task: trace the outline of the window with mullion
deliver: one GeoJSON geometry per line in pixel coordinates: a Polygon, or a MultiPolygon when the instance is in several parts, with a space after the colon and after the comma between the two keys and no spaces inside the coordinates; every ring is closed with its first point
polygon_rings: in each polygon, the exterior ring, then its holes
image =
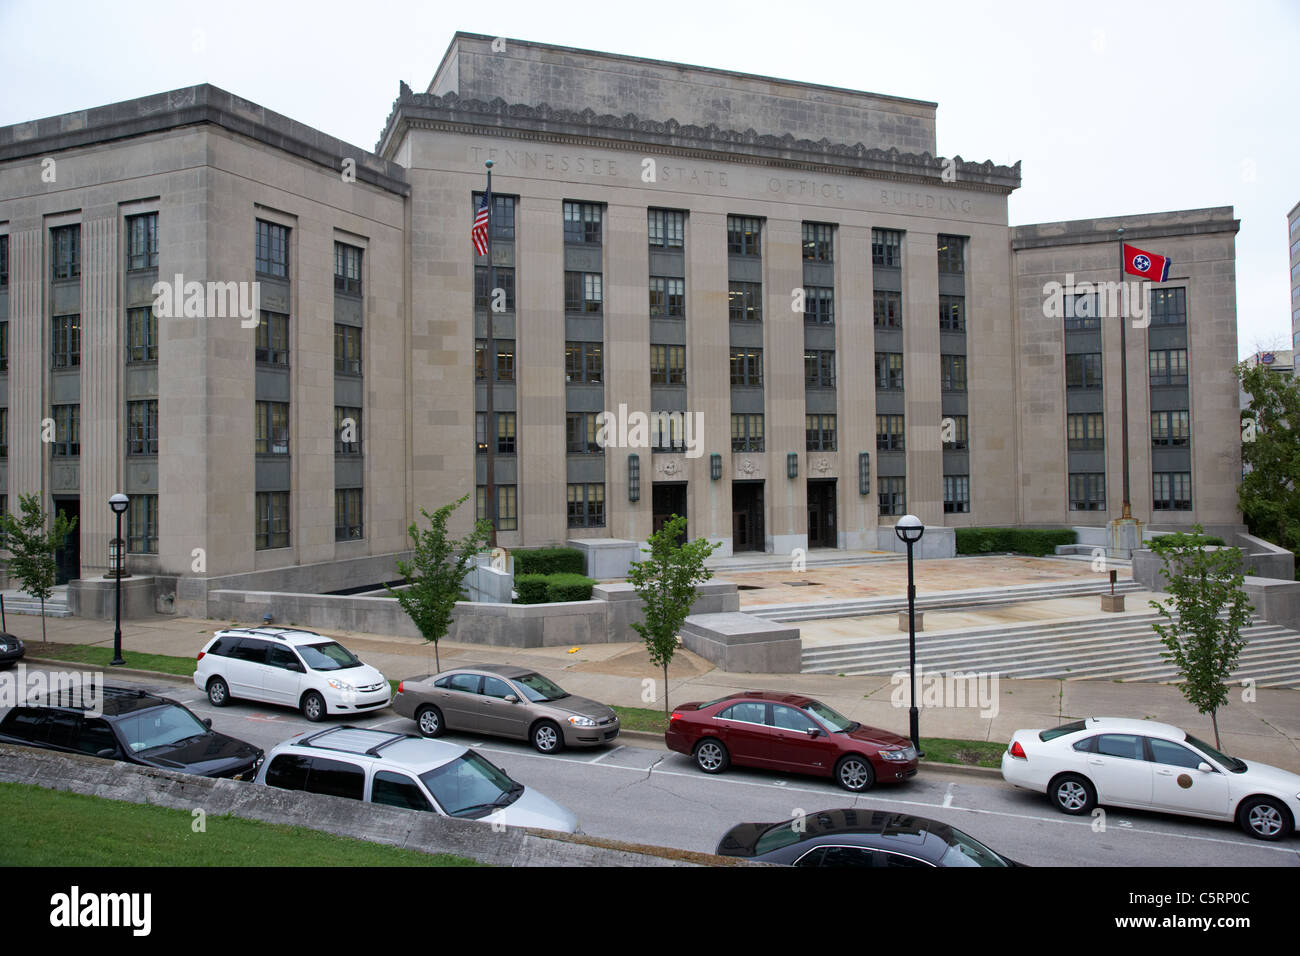
{"type": "Polygon", "coordinates": [[[650,246],[661,248],[682,248],[684,244],[684,224],[685,214],[679,211],[651,209],[648,212],[648,233],[650,246]]]}
{"type": "Polygon", "coordinates": [[[1105,475],[1101,473],[1074,473],[1069,475],[1069,510],[1092,511],[1106,511],[1105,475]]]}
{"type": "MultiPolygon", "coordinates": [[[[495,382],[513,382],[515,378],[515,339],[495,339],[494,344],[496,353],[495,372],[495,382]]],[[[485,381],[487,376],[487,362],[486,355],[487,341],[483,339],[475,339],[475,376],[477,381],[485,381]]]]}
{"type": "Polygon", "coordinates": [[[79,439],[80,425],[79,405],[74,404],[52,406],[52,417],[54,421],[54,440],[51,444],[51,453],[53,457],[78,457],[80,452],[80,443],[79,439]]]}
{"type": "Polygon", "coordinates": [[[1186,349],[1167,349],[1163,350],[1150,350],[1149,357],[1150,382],[1152,386],[1167,385],[1186,385],[1188,381],[1188,358],[1186,349]]]}
{"type": "Polygon", "coordinates": [[[287,367],[289,363],[289,315],[262,310],[255,338],[255,359],[256,363],[287,367]]]}
{"type": "Polygon", "coordinates": [[[517,506],[517,485],[495,485],[494,490],[496,517],[492,519],[488,515],[486,487],[481,485],[476,487],[476,520],[492,520],[495,530],[500,531],[512,531],[518,529],[517,506]]]}
{"type": "Polygon", "coordinates": [[[735,386],[762,386],[762,349],[732,348],[730,352],[731,384],[735,386]]]}
{"type": "Polygon", "coordinates": [[[133,495],[131,497],[127,521],[127,552],[133,554],[158,554],[158,495],[133,495]]]}
{"type": "Polygon", "coordinates": [[[0,237],[0,288],[7,288],[9,284],[9,236],[3,233],[0,237]]]}
{"type": "Polygon", "coordinates": [[[335,489],[336,502],[335,541],[358,540],[364,538],[363,511],[363,490],[358,487],[348,489],[335,489]]]}
{"type": "Polygon", "coordinates": [[[904,388],[903,379],[903,355],[899,353],[892,353],[878,352],[875,357],[876,361],[876,388],[883,390],[899,390],[904,388]]]}
{"type": "Polygon", "coordinates": [[[966,332],[964,297],[952,295],[939,295],[940,329],[943,331],[966,332]]]}
{"type": "Polygon", "coordinates": [[[685,346],[650,345],[650,380],[652,385],[685,385],[685,346]]]}
{"type": "Polygon", "coordinates": [[[877,451],[905,451],[905,419],[903,415],[876,415],[877,451]]]}
{"type": "Polygon", "coordinates": [[[275,277],[287,278],[289,265],[288,228],[280,225],[257,219],[256,226],[255,272],[275,277]]]}
{"type": "Polygon", "coordinates": [[[127,402],[127,456],[149,456],[158,454],[158,400],[145,400],[127,402]]]}
{"type": "Polygon", "coordinates": [[[678,278],[651,276],[649,280],[649,311],[651,316],[680,318],[685,316],[685,302],[684,279],[678,278]]]}
{"type": "Polygon", "coordinates": [[[804,320],[809,323],[830,325],[834,323],[834,289],[829,287],[805,287],[805,297],[804,320]]]}
{"type": "Polygon", "coordinates": [[[127,271],[155,269],[158,265],[157,212],[127,217],[128,248],[127,261],[127,271]]]}
{"type": "Polygon", "coordinates": [[[825,350],[805,349],[805,386],[809,388],[835,388],[835,355],[834,350],[825,350]]]}
{"type": "Polygon", "coordinates": [[[1151,325],[1176,326],[1187,325],[1186,291],[1184,287],[1150,289],[1149,314],[1151,325]]]}
{"type": "Polygon", "coordinates": [[[603,346],[601,342],[566,342],[566,379],[568,383],[603,384],[603,346]]]}
{"type": "Polygon", "coordinates": [[[802,222],[802,244],[803,260],[828,263],[833,261],[833,226],[825,223],[802,222]]]}
{"type": "Polygon", "coordinates": [[[147,307],[128,310],[127,315],[128,338],[127,355],[128,364],[156,362],[158,357],[158,335],[157,318],[152,309],[147,307]]]}
{"type": "Polygon", "coordinates": [[[761,283],[730,281],[729,286],[729,321],[749,321],[758,322],[762,321],[761,283]]]}
{"type": "Polygon", "coordinates": [[[1102,450],[1104,446],[1104,415],[1100,413],[1072,413],[1067,415],[1067,445],[1069,450],[1102,450]]]}
{"type": "Polygon", "coordinates": [[[597,440],[599,429],[597,423],[597,414],[585,412],[567,412],[566,417],[566,453],[571,454],[587,454],[594,455],[603,454],[604,450],[597,440]]]}
{"type": "Polygon", "coordinates": [[[731,418],[732,430],[732,452],[761,452],[765,451],[764,438],[764,416],[760,413],[749,413],[747,414],[732,414],[731,418]]]}
{"type": "Polygon", "coordinates": [[[262,492],[256,494],[256,508],[255,519],[256,525],[255,548],[261,550],[290,547],[290,515],[289,511],[290,497],[288,492],[262,492]]]}
{"type": "Polygon", "coordinates": [[[514,313],[516,306],[515,281],[515,268],[503,267],[475,266],[475,308],[479,311],[491,311],[500,313],[514,313]],[[496,307],[496,303],[500,304],[501,308],[496,307]],[[498,295],[497,289],[502,290],[498,295]]]}
{"type": "Polygon", "coordinates": [[[572,528],[605,527],[605,483],[578,483],[567,485],[568,505],[568,526],[572,528]]]}
{"type": "Polygon", "coordinates": [[[754,217],[728,216],[727,227],[728,254],[732,255],[757,257],[761,255],[761,220],[754,217]]]}
{"type": "Polygon", "coordinates": [[[602,244],[602,208],[601,204],[565,201],[563,205],[564,225],[564,242],[575,244],[602,244]]]}
{"type": "Polygon", "coordinates": [[[361,269],[363,249],[340,242],[335,242],[335,260],[334,281],[335,291],[349,295],[361,295],[362,291],[361,269]]]}
{"type": "Polygon", "coordinates": [[[362,330],[358,327],[340,324],[335,324],[335,373],[358,376],[362,374],[361,342],[362,330]]]}
{"type": "Polygon", "coordinates": [[[7,458],[8,444],[8,407],[0,407],[0,459],[7,458]]]}
{"type": "Polygon", "coordinates": [[[335,456],[359,456],[362,452],[362,409],[358,407],[334,406],[335,456]]]}
{"type": "Polygon", "coordinates": [[[879,516],[900,516],[905,513],[906,503],[905,478],[901,477],[879,477],[878,483],[879,516]]]}
{"type": "Polygon", "coordinates": [[[255,453],[259,455],[288,455],[290,447],[289,438],[289,403],[259,401],[255,403],[255,453]]]}
{"type": "Polygon", "coordinates": [[[968,416],[964,415],[944,416],[952,421],[951,437],[942,442],[944,448],[950,450],[964,450],[968,448],[969,437],[968,430],[968,416]]]}
{"type": "Polygon", "coordinates": [[[969,476],[944,476],[944,513],[969,513],[970,509],[969,490],[969,476]]]}
{"type": "Polygon", "coordinates": [[[1175,473],[1153,473],[1153,510],[1167,510],[1186,511],[1192,509],[1191,476],[1190,472],[1179,472],[1175,473]]]}
{"type": "Polygon", "coordinates": [[[873,294],[873,317],[874,327],[885,328],[902,328],[901,305],[901,292],[875,290],[873,294]]]}
{"type": "Polygon", "coordinates": [[[600,314],[603,310],[602,273],[588,273],[573,271],[565,271],[565,309],[569,312],[592,314],[600,314]]]}
{"type": "Polygon", "coordinates": [[[1101,388],[1103,384],[1102,367],[1102,353],[1078,353],[1065,355],[1066,387],[1074,389],[1089,388],[1101,388]]]}
{"type": "Polygon", "coordinates": [[[806,451],[836,451],[836,414],[812,414],[806,416],[806,451]]]}
{"type": "Polygon", "coordinates": [[[967,391],[967,360],[965,355],[941,355],[941,390],[946,391],[967,391]]]}
{"type": "MultiPolygon", "coordinates": [[[[490,238],[511,241],[515,239],[517,197],[513,195],[506,195],[493,192],[489,219],[490,227],[490,238]]],[[[482,202],[483,191],[472,192],[471,217],[476,215],[482,202]]]]}
{"type": "Polygon", "coordinates": [[[52,279],[57,280],[73,279],[80,276],[80,224],[74,224],[51,229],[52,263],[52,279]]]}
{"type": "Polygon", "coordinates": [[[940,234],[937,239],[938,271],[942,274],[964,274],[964,250],[966,241],[964,237],[940,234]]]}
{"type": "Polygon", "coordinates": [[[51,367],[55,369],[80,366],[80,315],[62,315],[52,317],[51,336],[51,367]]]}
{"type": "Polygon", "coordinates": [[[887,229],[872,229],[872,260],[873,266],[881,266],[893,268],[901,268],[901,253],[902,231],[887,229]]]}
{"type": "Polygon", "coordinates": [[[1156,447],[1179,447],[1188,446],[1190,439],[1190,412],[1185,410],[1178,411],[1160,411],[1151,413],[1152,444],[1156,447]]]}

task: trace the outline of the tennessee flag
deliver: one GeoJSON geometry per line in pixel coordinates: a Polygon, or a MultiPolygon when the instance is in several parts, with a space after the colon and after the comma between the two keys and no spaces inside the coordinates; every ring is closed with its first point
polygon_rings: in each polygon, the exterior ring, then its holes
{"type": "Polygon", "coordinates": [[[1171,263],[1170,257],[1147,252],[1124,243],[1123,248],[1124,268],[1125,273],[1132,274],[1156,282],[1166,282],[1171,263]]]}

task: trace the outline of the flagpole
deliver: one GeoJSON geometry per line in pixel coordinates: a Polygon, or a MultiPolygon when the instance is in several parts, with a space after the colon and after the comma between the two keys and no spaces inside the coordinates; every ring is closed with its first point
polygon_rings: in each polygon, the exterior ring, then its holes
{"type": "MultiPolygon", "coordinates": [[[[1122,452],[1122,473],[1123,495],[1121,520],[1131,520],[1129,445],[1129,422],[1127,369],[1126,327],[1128,322],[1127,309],[1122,309],[1120,345],[1121,349],[1122,452]]],[[[1123,226],[1116,229],[1119,248],[1119,277],[1121,291],[1125,282],[1125,269],[1123,235],[1123,226]]]]}
{"type": "Polygon", "coordinates": [[[493,160],[489,159],[484,163],[487,170],[487,184],[485,198],[488,214],[488,233],[487,240],[490,275],[490,283],[488,292],[487,331],[484,357],[486,386],[485,436],[487,440],[485,487],[485,513],[491,524],[488,544],[495,548],[497,544],[494,474],[495,447],[497,436],[494,405],[494,382],[497,366],[494,332],[494,313],[492,308],[497,282],[495,260],[492,247],[493,221],[491,184],[493,160]]]}

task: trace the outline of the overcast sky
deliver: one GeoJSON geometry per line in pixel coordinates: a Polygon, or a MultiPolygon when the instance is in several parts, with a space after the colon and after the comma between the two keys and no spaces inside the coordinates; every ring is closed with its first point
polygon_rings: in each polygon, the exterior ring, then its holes
{"type": "Polygon", "coordinates": [[[1300,2],[1016,2],[767,2],[678,4],[647,0],[489,3],[225,0],[219,3],[0,0],[0,37],[4,37],[5,82],[0,85],[0,126],[207,82],[367,149],[373,149],[402,79],[422,92],[456,30],[677,61],[938,102],[938,153],[1007,164],[1022,160],[1022,186],[1010,199],[1011,224],[1231,205],[1242,226],[1237,238],[1239,354],[1249,354],[1258,342],[1290,347],[1290,312],[1287,213],[1300,199],[1300,2]]]}

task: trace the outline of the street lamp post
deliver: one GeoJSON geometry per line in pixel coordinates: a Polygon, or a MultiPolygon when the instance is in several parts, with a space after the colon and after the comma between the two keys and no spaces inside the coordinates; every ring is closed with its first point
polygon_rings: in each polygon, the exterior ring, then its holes
{"type": "Polygon", "coordinates": [[[895,526],[895,532],[898,538],[904,542],[907,548],[909,640],[910,690],[911,694],[909,714],[910,738],[918,756],[922,756],[919,741],[919,716],[916,704],[916,660],[915,637],[915,591],[913,561],[913,547],[924,533],[924,525],[916,516],[910,514],[902,516],[895,526]]]}
{"type": "Polygon", "coordinates": [[[121,493],[116,493],[109,500],[109,505],[115,516],[116,522],[116,534],[111,550],[111,556],[115,581],[115,613],[114,656],[110,664],[119,666],[125,664],[121,649],[121,609],[120,586],[124,563],[121,520],[129,505],[129,498],[121,493]]]}

